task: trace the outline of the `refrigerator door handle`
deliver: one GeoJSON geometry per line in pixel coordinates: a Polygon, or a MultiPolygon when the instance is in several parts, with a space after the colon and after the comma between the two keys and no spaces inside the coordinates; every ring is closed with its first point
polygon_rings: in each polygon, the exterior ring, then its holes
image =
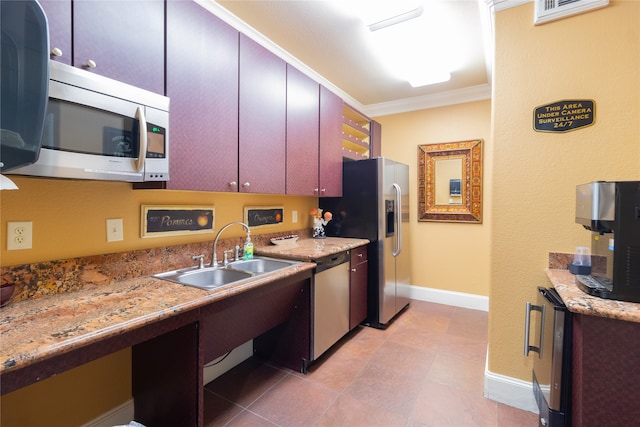
{"type": "Polygon", "coordinates": [[[396,200],[395,201],[394,222],[395,220],[395,231],[394,248],[392,252],[393,257],[397,257],[401,253],[402,249],[402,240],[401,217],[401,200],[402,192],[401,188],[397,183],[393,183],[393,187],[395,191],[396,200]]]}

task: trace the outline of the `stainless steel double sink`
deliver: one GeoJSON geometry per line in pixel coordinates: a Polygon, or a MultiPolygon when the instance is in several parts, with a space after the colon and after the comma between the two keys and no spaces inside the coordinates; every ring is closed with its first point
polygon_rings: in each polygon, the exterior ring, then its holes
{"type": "Polygon", "coordinates": [[[289,267],[300,263],[299,261],[275,259],[264,257],[254,257],[253,259],[247,260],[241,260],[230,262],[227,266],[209,267],[200,268],[193,267],[165,272],[154,275],[154,277],[185,285],[191,286],[207,290],[211,290],[233,284],[235,284],[240,281],[250,279],[258,275],[269,273],[289,267]]]}

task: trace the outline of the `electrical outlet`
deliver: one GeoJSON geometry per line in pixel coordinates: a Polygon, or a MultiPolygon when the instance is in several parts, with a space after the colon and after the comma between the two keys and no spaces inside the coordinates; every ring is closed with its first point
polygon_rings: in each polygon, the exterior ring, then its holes
{"type": "Polygon", "coordinates": [[[107,242],[123,241],[123,221],[121,217],[117,219],[107,219],[106,224],[107,242]]]}
{"type": "Polygon", "coordinates": [[[9,221],[7,224],[7,250],[15,250],[32,249],[32,221],[14,221],[16,222],[9,221]]]}
{"type": "Polygon", "coordinates": [[[297,210],[292,210],[292,223],[297,223],[298,221],[298,214],[297,210]]]}

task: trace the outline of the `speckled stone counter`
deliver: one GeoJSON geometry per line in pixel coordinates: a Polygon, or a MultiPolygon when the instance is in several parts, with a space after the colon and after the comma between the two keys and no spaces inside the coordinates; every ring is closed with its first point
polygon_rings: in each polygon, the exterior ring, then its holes
{"type": "Polygon", "coordinates": [[[300,263],[288,268],[262,275],[219,289],[208,291],[150,277],[144,277],[107,284],[86,286],[82,289],[14,303],[0,309],[0,375],[20,369],[40,361],[161,321],[256,287],[267,286],[273,282],[315,268],[314,263],[300,263]]]}
{"type": "Polygon", "coordinates": [[[563,300],[565,304],[571,312],[614,319],[631,322],[640,323],[640,304],[634,303],[600,298],[589,295],[577,287],[575,283],[575,276],[567,270],[553,269],[547,269],[546,272],[549,279],[563,300]]]}
{"type": "Polygon", "coordinates": [[[579,289],[575,282],[575,276],[568,271],[567,267],[573,258],[572,254],[550,254],[549,267],[546,271],[549,280],[557,291],[572,314],[571,409],[571,423],[576,426],[624,426],[637,425],[637,421],[640,417],[640,408],[637,404],[637,397],[640,393],[640,369],[637,362],[640,351],[640,304],[599,298],[590,295],[579,289]]]}
{"type": "MultiPolygon", "coordinates": [[[[547,276],[569,310],[574,314],[572,323],[571,400],[571,420],[573,426],[623,426],[636,425],[640,416],[640,408],[637,404],[637,397],[640,393],[640,370],[637,362],[640,351],[640,304],[594,297],[581,290],[575,283],[575,276],[569,272],[568,265],[573,259],[573,254],[559,253],[550,253],[547,276]]],[[[592,264],[598,269],[597,262],[592,256],[592,264]]]]}
{"type": "Polygon", "coordinates": [[[370,240],[364,239],[328,237],[323,239],[303,238],[294,243],[285,245],[274,245],[257,247],[254,252],[259,255],[275,257],[280,258],[311,261],[326,256],[338,253],[368,244],[370,240]]]}

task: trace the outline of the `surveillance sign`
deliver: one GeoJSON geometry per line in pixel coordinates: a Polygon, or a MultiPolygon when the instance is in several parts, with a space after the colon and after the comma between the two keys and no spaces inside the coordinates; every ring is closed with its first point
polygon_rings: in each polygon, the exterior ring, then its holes
{"type": "Polygon", "coordinates": [[[549,104],[538,106],[534,109],[533,122],[534,130],[540,132],[564,132],[576,130],[580,128],[589,126],[593,124],[595,120],[595,102],[592,100],[563,100],[549,104]]]}

